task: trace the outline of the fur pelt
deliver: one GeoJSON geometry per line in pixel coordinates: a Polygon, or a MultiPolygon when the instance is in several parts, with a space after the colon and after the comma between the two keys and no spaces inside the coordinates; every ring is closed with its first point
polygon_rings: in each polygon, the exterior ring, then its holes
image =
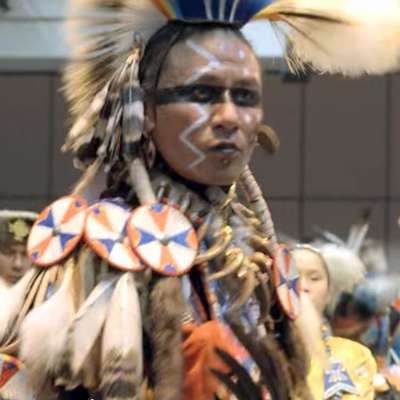
{"type": "Polygon", "coordinates": [[[185,308],[181,290],[181,284],[179,278],[162,278],[155,283],[150,296],[151,339],[154,353],[153,362],[155,399],[176,400],[181,399],[182,394],[183,372],[182,341],[181,328],[182,320],[185,308]]]}

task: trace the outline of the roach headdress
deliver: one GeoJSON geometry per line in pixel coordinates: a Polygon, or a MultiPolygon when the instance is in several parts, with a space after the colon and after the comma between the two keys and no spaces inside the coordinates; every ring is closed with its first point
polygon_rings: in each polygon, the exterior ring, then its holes
{"type": "Polygon", "coordinates": [[[73,117],[77,119],[68,136],[64,149],[72,149],[85,167],[92,165],[87,181],[102,164],[112,164],[124,150],[133,152],[132,144],[140,141],[141,133],[142,111],[140,104],[143,99],[137,78],[137,68],[143,48],[134,38],[137,31],[146,40],[169,21],[182,21],[188,24],[215,23],[228,24],[239,28],[254,20],[264,20],[287,37],[286,56],[289,66],[296,72],[307,66],[321,73],[339,73],[356,76],[366,73],[378,74],[390,71],[397,67],[400,45],[400,9],[395,0],[275,0],[72,0],[69,33],[74,52],[72,61],[65,74],[65,90],[70,103],[73,117]],[[137,117],[132,121],[132,115],[137,117]]]}

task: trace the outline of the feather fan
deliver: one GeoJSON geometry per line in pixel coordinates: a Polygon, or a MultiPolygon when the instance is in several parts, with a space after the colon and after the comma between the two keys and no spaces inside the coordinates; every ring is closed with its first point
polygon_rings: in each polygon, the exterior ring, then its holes
{"type": "Polygon", "coordinates": [[[74,316],[74,290],[73,286],[74,270],[74,260],[70,259],[67,263],[64,279],[60,287],[54,295],[40,306],[32,310],[23,321],[20,330],[21,345],[20,350],[20,358],[25,364],[29,375],[29,379],[33,387],[40,389],[48,378],[57,372],[60,366],[62,356],[65,350],[67,339],[68,328],[74,316]]]}
{"type": "Polygon", "coordinates": [[[94,98],[105,86],[118,67],[122,65],[128,55],[132,42],[134,31],[140,32],[144,37],[148,37],[165,22],[165,17],[155,8],[150,0],[72,0],[70,8],[70,22],[67,26],[69,40],[74,52],[73,61],[67,69],[65,76],[66,92],[67,97],[71,103],[73,115],[78,116],[85,112],[94,98]]]}
{"type": "Polygon", "coordinates": [[[102,342],[101,390],[104,400],[131,400],[135,399],[139,392],[142,381],[143,367],[142,342],[142,329],[141,314],[139,298],[133,274],[131,273],[124,273],[118,282],[112,297],[105,324],[102,342]]]}
{"type": "Polygon", "coordinates": [[[109,305],[113,292],[117,278],[113,276],[101,281],[94,289],[77,313],[71,325],[69,334],[72,357],[72,371],[75,377],[81,372],[85,362],[98,337],[100,336],[106,317],[109,305]]]}

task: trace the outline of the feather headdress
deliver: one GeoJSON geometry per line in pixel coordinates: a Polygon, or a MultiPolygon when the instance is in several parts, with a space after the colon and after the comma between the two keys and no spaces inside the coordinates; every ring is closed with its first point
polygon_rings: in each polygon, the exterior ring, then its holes
{"type": "Polygon", "coordinates": [[[341,73],[352,76],[367,73],[384,73],[397,68],[400,46],[400,7],[396,0],[274,0],[138,0],[72,0],[69,35],[74,52],[73,59],[65,74],[66,91],[73,117],[78,119],[68,136],[65,148],[77,151],[86,143],[86,152],[95,157],[115,154],[115,148],[109,143],[118,143],[119,134],[118,128],[124,119],[124,108],[121,102],[123,86],[133,77],[128,71],[138,66],[126,64],[134,46],[133,32],[140,32],[144,38],[148,38],[168,21],[178,20],[189,23],[215,22],[240,27],[253,20],[263,20],[272,24],[288,38],[286,52],[289,65],[298,70],[308,66],[320,72],[341,73]],[[92,150],[89,143],[98,143],[92,150]],[[116,138],[112,139],[108,133],[112,132],[116,138]]]}

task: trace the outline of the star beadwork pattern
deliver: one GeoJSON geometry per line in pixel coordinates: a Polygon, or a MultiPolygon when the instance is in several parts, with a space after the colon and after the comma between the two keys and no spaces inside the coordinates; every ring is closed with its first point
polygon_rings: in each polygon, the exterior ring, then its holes
{"type": "Polygon", "coordinates": [[[81,239],[83,233],[86,215],[87,203],[84,199],[76,196],[66,196],[56,201],[46,208],[39,216],[32,229],[28,239],[27,249],[29,257],[33,264],[44,267],[48,267],[55,264],[69,255],[77,245],[81,239]]]}
{"type": "Polygon", "coordinates": [[[140,271],[144,269],[144,265],[133,251],[130,245],[126,230],[127,224],[130,214],[130,209],[122,202],[114,200],[103,200],[89,208],[85,228],[85,238],[87,242],[95,252],[112,266],[123,271],[140,271]]]}
{"type": "Polygon", "coordinates": [[[198,250],[198,241],[194,230],[191,224],[184,215],[174,208],[163,204],[152,204],[154,205],[144,206],[134,210],[128,224],[128,233],[133,247],[135,251],[142,260],[155,271],[161,274],[171,276],[178,276],[187,272],[192,266],[198,250]]]}
{"type": "Polygon", "coordinates": [[[357,388],[355,386],[349,374],[340,362],[332,362],[330,368],[324,371],[324,400],[336,398],[341,398],[342,395],[346,393],[351,394],[358,394],[357,388]]]}
{"type": "Polygon", "coordinates": [[[293,258],[287,248],[283,246],[280,246],[277,252],[274,262],[274,281],[279,301],[286,314],[292,319],[296,319],[300,312],[300,276],[293,258]]]}

